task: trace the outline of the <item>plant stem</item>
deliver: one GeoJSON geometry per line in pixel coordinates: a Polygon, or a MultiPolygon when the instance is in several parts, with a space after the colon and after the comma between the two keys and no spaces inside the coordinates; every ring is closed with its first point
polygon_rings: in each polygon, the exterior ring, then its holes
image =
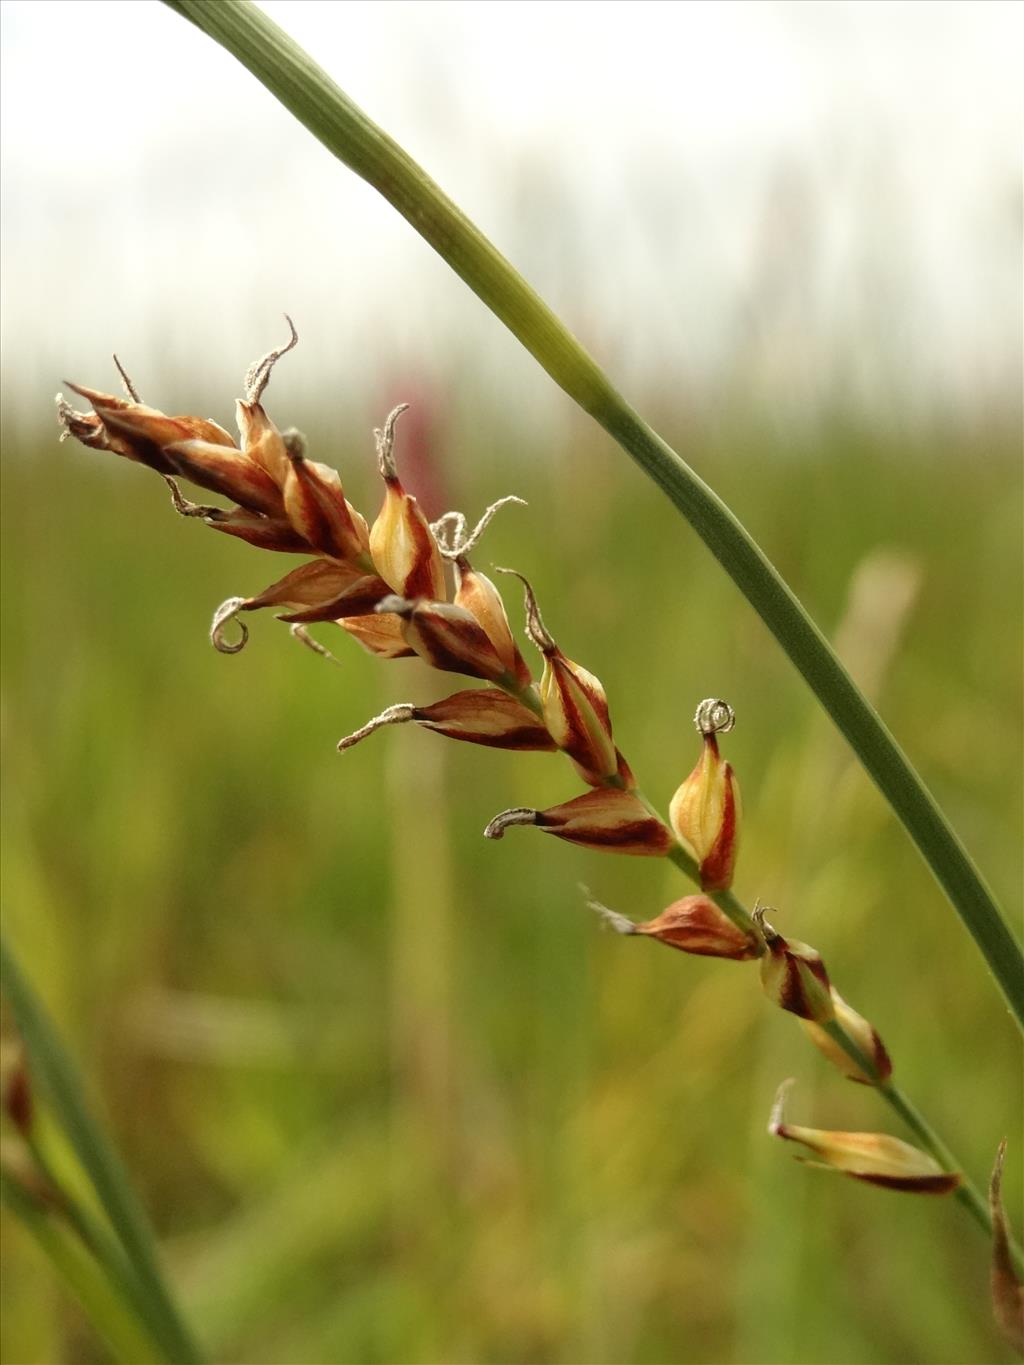
{"type": "MultiPolygon", "coordinates": [[[[105,1221],[95,1216],[88,1206],[72,1195],[56,1173],[48,1156],[36,1136],[28,1135],[26,1142],[35,1166],[48,1185],[58,1192],[61,1198],[60,1213],[88,1251],[104,1271],[110,1284],[139,1319],[144,1328],[148,1327],[148,1300],[121,1245],[114,1237],[105,1221]]],[[[151,1343],[149,1351],[157,1360],[174,1362],[175,1357],[151,1343]]]]}
{"type": "MultiPolygon", "coordinates": [[[[964,1172],[959,1162],[920,1112],[891,1080],[883,1080],[873,1060],[834,1018],[821,1026],[871,1080],[872,1086],[894,1110],[943,1169],[961,1176],[954,1195],[991,1240],[993,1232],[991,1212],[988,1203],[964,1172]]],[[[711,898],[741,930],[747,933],[764,948],[763,938],[752,916],[731,890],[710,893],[711,898]]],[[[691,881],[701,887],[700,867],[685,847],[676,840],[666,857],[691,881]]],[[[522,688],[511,678],[507,685],[499,684],[540,716],[544,714],[535,685],[522,688]]],[[[632,793],[660,823],[666,824],[659,811],[638,788],[632,793]]],[[[1019,1272],[1024,1274],[1024,1257],[1012,1237],[1009,1241],[1010,1254],[1019,1272]]],[[[618,779],[607,779],[605,786],[618,786],[618,779]]]]}
{"type": "MultiPolygon", "coordinates": [[[[987,1202],[963,1171],[961,1165],[921,1113],[891,1080],[883,1081],[873,1061],[835,1019],[821,1026],[849,1056],[866,1076],[872,1077],[871,1085],[895,1111],[944,1170],[961,1176],[954,1195],[991,1240],[993,1230],[991,1213],[987,1202]]],[[[731,890],[710,893],[711,898],[737,926],[763,946],[763,940],[751,915],[731,890]]],[[[674,842],[667,857],[688,879],[699,887],[701,883],[698,863],[680,843],[674,842]]],[[[534,686],[522,690],[511,681],[506,688],[539,716],[543,712],[534,686]]],[[[666,824],[657,808],[637,788],[632,793],[660,823],[666,824]]],[[[1010,1240],[1010,1253],[1019,1271],[1024,1271],[1024,1258],[1019,1248],[1010,1240]]],[[[608,779],[605,786],[617,786],[617,779],[608,779]]]]}
{"type": "MultiPolygon", "coordinates": [[[[959,1173],[962,1181],[955,1191],[955,1197],[991,1240],[993,1232],[991,1212],[987,1201],[968,1177],[952,1152],[912,1102],[891,1079],[882,1080],[872,1060],[845,1031],[837,1021],[833,1020],[821,1026],[866,1075],[874,1076],[873,1086],[913,1133],[921,1144],[945,1171],[959,1173]]],[[[1009,1244],[1010,1253],[1019,1273],[1024,1274],[1024,1255],[1011,1238],[1009,1244]]]]}
{"type": "MultiPolygon", "coordinates": [[[[888,1080],[877,1088],[884,1099],[901,1118],[925,1148],[946,1171],[961,1171],[962,1181],[954,1195],[991,1239],[992,1233],[992,1220],[988,1204],[972,1181],[963,1172],[961,1164],[920,1112],[898,1086],[888,1080]]],[[[1012,1246],[1012,1251],[1019,1266],[1021,1259],[1020,1250],[1012,1246]]]]}
{"type": "Polygon", "coordinates": [[[88,1251],[75,1239],[70,1227],[62,1224],[55,1215],[45,1211],[6,1172],[0,1172],[0,1203],[10,1210],[29,1231],[87,1313],[90,1321],[118,1359],[126,1365],[146,1365],[150,1362],[172,1359],[155,1349],[149,1336],[138,1326],[134,1313],[127,1312],[123,1296],[115,1292],[88,1251]]]}
{"type": "Polygon", "coordinates": [[[600,423],[679,508],[767,625],[891,805],[971,934],[1020,1024],[1024,1029],[1024,959],[981,875],[914,768],[791,590],[734,514],[622,398],[593,359],[504,257],[398,144],[359,109],[329,77],[287,34],[248,0],[164,0],[233,54],[331,151],[389,201],[515,335],[567,394],[600,423]]]}
{"type": "Polygon", "coordinates": [[[132,1268],[137,1292],[136,1301],[148,1328],[168,1359],[179,1365],[199,1365],[203,1357],[181,1318],[161,1275],[152,1234],[119,1160],[88,1111],[76,1070],[5,941],[0,937],[0,984],[7,998],[28,1055],[30,1076],[46,1093],[84,1171],[88,1175],[132,1268]]]}

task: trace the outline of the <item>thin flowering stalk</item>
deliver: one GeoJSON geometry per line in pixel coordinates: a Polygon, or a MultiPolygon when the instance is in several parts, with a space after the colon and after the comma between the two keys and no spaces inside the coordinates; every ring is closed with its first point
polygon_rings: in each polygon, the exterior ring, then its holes
{"type": "MultiPolygon", "coordinates": [[[[238,653],[248,638],[246,628],[233,644],[223,631],[241,612],[281,605],[301,608],[282,617],[299,632],[303,621],[330,621],[351,628],[353,611],[390,633],[390,645],[359,635],[360,643],[387,658],[415,652],[431,667],[483,679],[492,686],[458,693],[428,707],[396,703],[338,744],[345,751],[384,726],[411,722],[449,737],[493,747],[562,749],[589,791],[545,811],[520,806],[494,817],[484,833],[495,840],[515,826],[533,826],[558,838],[621,854],[667,857],[703,890],[641,925],[602,910],[619,931],[643,935],[687,952],[736,959],[760,958],[762,982],[769,997],[802,1020],[813,1042],[849,1077],[874,1087],[909,1125],[949,1180],[928,1187],[954,1190],[980,1224],[990,1228],[989,1211],[946,1148],[891,1081],[891,1062],[876,1032],[836,991],[816,950],[778,934],[760,907],[748,912],[731,889],[740,832],[739,786],[718,742],[736,722],[731,706],[716,697],[702,700],[693,719],[703,746],[697,764],[672,799],[668,822],[638,790],[634,776],[614,741],[608,701],[599,679],[566,656],[545,624],[529,580],[509,569],[524,586],[526,633],[544,661],[543,677],[536,684],[517,646],[497,587],[470,567],[466,552],[500,504],[493,504],[470,536],[462,512],[450,512],[429,527],[401,485],[394,446],[398,407],[375,434],[378,465],[386,486],[384,509],[365,539],[325,541],[307,502],[287,497],[295,456],[258,403],[276,362],[296,340],[290,320],[291,344],[276,349],[250,370],[239,414],[241,450],[218,427],[217,455],[177,467],[181,431],[200,428],[199,418],[168,418],[157,410],[74,385],[93,402],[93,415],[76,413],[60,400],[61,425],[85,444],[146,462],[165,475],[168,465],[201,486],[209,482],[244,501],[231,513],[203,507],[197,511],[213,530],[241,511],[253,485],[252,464],[267,472],[270,482],[258,485],[266,511],[249,513],[251,527],[261,519],[298,538],[313,558],[254,597],[227,598],[215,615],[211,639],[223,653],[238,653]],[[404,598],[388,591],[390,580],[433,595],[404,598]],[[454,568],[454,602],[441,567],[447,560],[454,568]]],[[[323,514],[345,526],[367,525],[345,501],[337,473],[316,465],[323,514]]],[[[174,487],[177,511],[196,515],[174,487]]],[[[303,634],[303,642],[332,658],[331,652],[303,634]]],[[[269,548],[262,532],[249,537],[257,547],[269,548]]]]}
{"type": "MultiPolygon", "coordinates": [[[[229,597],[216,612],[210,638],[223,653],[238,653],[248,636],[231,643],[223,632],[242,612],[287,605],[283,620],[300,632],[305,621],[330,621],[350,631],[355,619],[367,623],[358,642],[385,659],[413,654],[435,669],[481,679],[491,686],[456,693],[429,706],[395,703],[338,744],[343,752],[387,725],[413,723],[451,738],[497,748],[560,749],[588,790],[547,810],[519,806],[494,816],[484,833],[495,840],[516,826],[533,826],[550,835],[605,852],[668,858],[702,890],[640,925],[600,908],[618,932],[644,936],[685,952],[741,961],[757,958],[768,998],[800,1019],[815,1044],[846,1076],[876,1089],[922,1141],[926,1154],[919,1157],[897,1139],[871,1134],[802,1136],[794,1140],[822,1143],[846,1172],[870,1180],[871,1162],[893,1162],[895,1188],[953,1192],[985,1229],[991,1229],[991,1214],[948,1150],[891,1080],[891,1060],[874,1028],[838,994],[816,949],[779,934],[758,905],[749,913],[732,891],[740,833],[740,791],[719,743],[736,722],[731,706],[716,697],[700,702],[693,720],[702,744],[697,764],[673,796],[667,822],[641,792],[615,741],[607,696],[599,678],[566,656],[543,620],[530,581],[509,569],[524,587],[526,633],[544,663],[538,683],[518,650],[498,588],[470,566],[466,552],[500,504],[493,504],[469,537],[462,512],[450,512],[430,526],[401,484],[395,447],[396,422],[405,406],[394,409],[375,437],[379,470],[385,484],[385,507],[363,539],[364,518],[344,500],[339,474],[316,464],[316,516],[308,500],[288,498],[296,447],[277,432],[259,402],[275,362],[291,346],[278,348],[253,367],[239,412],[240,448],[221,430],[206,461],[181,460],[181,432],[203,429],[199,418],[168,418],[156,409],[73,385],[93,403],[93,414],[77,413],[60,399],[57,412],[64,430],[89,446],[147,463],[166,477],[166,469],[240,499],[230,513],[202,507],[197,513],[212,530],[223,530],[223,519],[246,511],[257,549],[277,535],[297,537],[312,558],[254,597],[229,597]],[[358,530],[354,541],[339,534],[325,540],[324,521],[358,530]],[[255,486],[265,510],[245,509],[255,486]],[[397,582],[416,595],[406,598],[388,590],[397,582]],[[254,465],[268,476],[262,483],[253,476],[254,465]],[[280,529],[265,533],[259,521],[280,529]]],[[[333,659],[332,653],[303,633],[302,642],[333,659]]],[[[174,508],[196,516],[175,488],[174,508]]]]}
{"type": "Polygon", "coordinates": [[[917,772],[787,584],[736,516],[621,396],[598,365],[496,248],[393,139],[371,120],[287,34],[254,5],[243,0],[163,0],[223,46],[255,75],[327,148],[378,191],[398,210],[524,345],[566,393],[607,430],[680,510],[770,629],[892,807],[977,944],[1022,1029],[1024,1025],[1024,954],[1002,917],[993,894],[917,772]]]}
{"type": "MultiPolygon", "coordinates": [[[[962,1171],[962,1166],[932,1126],[892,1079],[879,1077],[874,1084],[877,1091],[944,1171],[962,1171]]],[[[993,1222],[990,1206],[977,1187],[966,1175],[962,1175],[960,1186],[954,1191],[954,1196],[989,1238],[993,1235],[993,1222]]],[[[875,1071],[874,1062],[836,1020],[823,1026],[836,1043],[858,1067],[870,1073],[875,1071]]],[[[1012,1240],[1008,1240],[1009,1252],[1018,1271],[1024,1270],[1024,1254],[1012,1240]]]]}

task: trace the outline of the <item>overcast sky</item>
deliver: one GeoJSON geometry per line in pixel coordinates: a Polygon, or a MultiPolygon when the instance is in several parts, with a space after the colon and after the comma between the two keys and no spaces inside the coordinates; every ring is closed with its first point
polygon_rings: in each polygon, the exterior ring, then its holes
{"type": "MultiPolygon", "coordinates": [[[[796,410],[841,391],[868,404],[1016,402],[1020,361],[1020,74],[1024,13],[1016,3],[844,2],[586,3],[285,0],[263,6],[455,197],[632,392],[656,382],[705,400],[737,389],[796,410]]],[[[7,0],[3,5],[3,354],[7,413],[48,402],[63,373],[102,383],[115,346],[150,383],[192,372],[203,393],[235,388],[244,363],[279,338],[283,310],[295,315],[305,347],[287,382],[295,395],[357,390],[386,368],[448,381],[453,370],[493,400],[511,383],[519,401],[549,403],[549,386],[475,299],[383,201],[331,157],[227,54],[155,0],[7,0]]]]}

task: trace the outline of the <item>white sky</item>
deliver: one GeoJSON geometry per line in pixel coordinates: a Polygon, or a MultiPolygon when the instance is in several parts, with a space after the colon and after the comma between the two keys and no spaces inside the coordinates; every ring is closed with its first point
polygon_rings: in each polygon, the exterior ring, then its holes
{"type": "MultiPolygon", "coordinates": [[[[839,393],[873,405],[1016,402],[1020,362],[1020,77],[1024,10],[1014,3],[765,0],[731,3],[374,0],[287,0],[263,6],[455,197],[632,393],[647,386],[711,403],[738,392],[796,411],[839,393]]],[[[383,371],[465,384],[496,402],[550,403],[550,386],[467,290],[381,199],[330,156],[227,54],[155,0],[4,0],[2,98],[5,408],[16,415],[49,401],[63,373],[104,383],[112,348],[129,358],[150,400],[175,406],[165,387],[191,374],[203,393],[232,397],[245,362],[279,338],[283,310],[295,315],[304,345],[287,382],[296,398],[379,385],[383,371]]]]}

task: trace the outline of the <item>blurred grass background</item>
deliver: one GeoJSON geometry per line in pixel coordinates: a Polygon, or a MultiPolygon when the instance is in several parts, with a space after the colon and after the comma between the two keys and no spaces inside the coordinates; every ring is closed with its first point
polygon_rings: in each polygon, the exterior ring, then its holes
{"type": "MultiPolygon", "coordinates": [[[[388,703],[455,691],[415,661],[377,662],[329,627],[317,628],[344,664],[337,670],[293,644],[268,613],[239,658],[218,657],[205,638],[210,611],[228,594],[256,592],[291,564],[176,519],[157,477],[24,427],[4,446],[4,899],[8,932],[79,1062],[160,1232],[181,1300],[216,1360],[244,1362],[488,1362],[947,1365],[1004,1360],[988,1320],[986,1245],[953,1202],[905,1198],[801,1168],[764,1130],[776,1083],[794,1074],[793,1118],[827,1127],[897,1129],[871,1094],[842,1080],[762,998],[753,966],[696,959],[605,934],[581,907],[581,880],[609,905],[645,919],[688,889],[669,866],[577,850],[525,829],[489,846],[480,829],[499,808],[567,799],[578,784],[558,756],[499,754],[408,729],[386,732],[341,758],[333,743],[388,703]]],[[[531,505],[501,513],[476,559],[527,571],[559,643],[605,681],[619,740],[649,795],[663,805],[695,759],[692,708],[703,695],[727,696],[740,717],[728,749],[743,784],[746,820],[737,891],[779,907],[779,927],[820,947],[842,992],[883,1032],[901,1082],[980,1180],[1009,1132],[1008,1207],[1020,1209],[1021,1076],[1014,1033],[974,948],[900,829],[752,613],[673,510],[598,432],[573,417],[512,446],[500,412],[438,394],[420,491],[470,512],[513,490],[531,505]]],[[[680,430],[667,389],[642,406],[742,516],[869,689],[1006,905],[1019,907],[1021,478],[1016,421],[993,418],[870,424],[834,413],[797,432],[750,411],[680,430]]],[[[103,1350],[18,1226],[7,1223],[3,1246],[4,1362],[102,1362],[103,1350]]],[[[385,411],[284,411],[268,402],[281,425],[297,421],[367,513],[377,509],[368,429],[385,411]]]]}

